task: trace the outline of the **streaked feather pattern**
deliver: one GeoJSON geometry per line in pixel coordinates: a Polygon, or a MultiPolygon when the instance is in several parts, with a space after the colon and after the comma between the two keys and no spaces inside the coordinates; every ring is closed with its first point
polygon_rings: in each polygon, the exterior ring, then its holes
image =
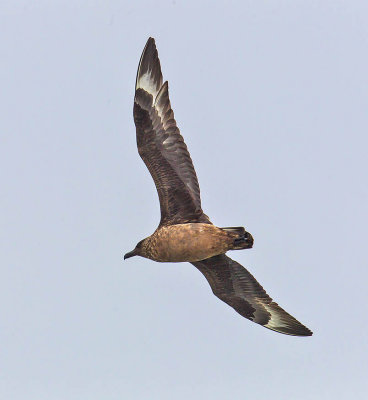
{"type": "Polygon", "coordinates": [[[289,335],[300,336],[311,336],[312,332],[280,307],[269,297],[263,288],[250,273],[240,264],[223,254],[200,261],[192,263],[205,277],[209,283],[214,294],[223,301],[228,304],[240,314],[252,321],[272,330],[289,335]]]}
{"type": "Polygon", "coordinates": [[[161,212],[161,218],[160,225],[174,224],[190,222],[199,222],[210,223],[209,219],[203,212],[201,207],[200,192],[198,181],[189,153],[175,121],[169,98],[168,83],[162,83],[162,77],[161,68],[154,39],[150,38],[147,43],[141,58],[137,74],[134,107],[134,120],[136,125],[137,143],[139,153],[153,177],[159,196],[161,212]]]}

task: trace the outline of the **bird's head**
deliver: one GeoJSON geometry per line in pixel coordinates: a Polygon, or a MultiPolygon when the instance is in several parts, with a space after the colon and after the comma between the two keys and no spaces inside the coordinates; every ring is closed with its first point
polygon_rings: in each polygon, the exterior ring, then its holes
{"type": "Polygon", "coordinates": [[[144,239],[139,242],[138,242],[136,246],[133,250],[129,252],[124,255],[124,260],[131,257],[138,255],[142,255],[143,244],[145,240],[146,239],[144,239]]]}

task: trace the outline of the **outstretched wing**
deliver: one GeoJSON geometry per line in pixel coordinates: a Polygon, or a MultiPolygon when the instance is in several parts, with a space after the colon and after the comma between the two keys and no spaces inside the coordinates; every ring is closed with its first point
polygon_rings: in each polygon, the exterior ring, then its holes
{"type": "Polygon", "coordinates": [[[149,38],[141,56],[137,74],[134,104],[134,119],[136,127],[137,143],[139,153],[151,174],[156,186],[160,200],[161,216],[160,225],[166,225],[191,222],[199,222],[210,223],[209,218],[202,212],[199,185],[190,155],[174,119],[174,114],[171,108],[168,91],[168,82],[163,83],[160,63],[154,39],[149,38]]]}
{"type": "Polygon", "coordinates": [[[209,283],[215,295],[235,309],[238,313],[252,321],[257,323],[269,329],[285,334],[297,336],[311,336],[312,332],[280,307],[270,298],[262,287],[250,273],[241,265],[224,254],[196,262],[192,263],[205,277],[209,283]]]}

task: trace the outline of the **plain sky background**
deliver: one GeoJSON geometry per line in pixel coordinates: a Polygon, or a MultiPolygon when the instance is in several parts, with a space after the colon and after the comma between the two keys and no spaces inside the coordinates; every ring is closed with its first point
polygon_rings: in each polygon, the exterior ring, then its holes
{"type": "Polygon", "coordinates": [[[366,399],[368,395],[367,239],[368,65],[368,1],[2,1],[0,7],[0,184],[1,229],[0,234],[0,398],[5,400],[226,399],[278,400],[366,399]],[[148,36],[155,37],[176,120],[191,153],[201,187],[203,208],[217,226],[245,226],[255,237],[254,249],[230,254],[251,271],[275,301],[315,332],[311,338],[296,338],[275,333],[244,319],[213,295],[204,277],[190,264],[160,264],[138,257],[123,261],[122,255],[155,230],[159,220],[159,203],[153,182],[137,152],[132,114],[135,77],[140,56],[148,36]]]}

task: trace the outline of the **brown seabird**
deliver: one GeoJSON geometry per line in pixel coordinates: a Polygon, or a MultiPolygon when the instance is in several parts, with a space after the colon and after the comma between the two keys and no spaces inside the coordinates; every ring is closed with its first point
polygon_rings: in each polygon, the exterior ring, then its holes
{"type": "Polygon", "coordinates": [[[190,262],[204,275],[216,296],[235,309],[240,315],[269,329],[285,334],[297,336],[311,336],[312,332],[275,303],[256,280],[245,268],[224,254],[229,250],[247,249],[253,247],[253,237],[242,227],[221,228],[214,226],[202,210],[199,185],[190,155],[175,121],[168,94],[168,82],[163,82],[160,63],[154,39],[149,38],[143,51],[139,64],[135,86],[134,113],[138,151],[154,180],[160,201],[161,219],[158,227],[152,235],[140,241],[132,252],[125,254],[124,259],[137,255],[159,262],[190,262]]]}

